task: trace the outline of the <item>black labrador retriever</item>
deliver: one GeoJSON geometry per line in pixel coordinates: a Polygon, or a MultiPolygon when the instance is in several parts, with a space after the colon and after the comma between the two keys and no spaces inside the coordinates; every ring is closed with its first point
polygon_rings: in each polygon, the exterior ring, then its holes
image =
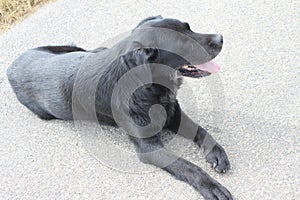
{"type": "MultiPolygon", "coordinates": [[[[120,41],[110,48],[103,47],[90,51],[74,46],[46,46],[29,50],[16,59],[7,71],[9,81],[19,101],[39,117],[46,120],[53,119],[74,120],[72,103],[74,99],[74,91],[75,84],[80,94],[79,101],[84,102],[93,91],[94,86],[95,98],[94,107],[98,121],[121,126],[129,133],[130,140],[134,143],[139,158],[142,162],[160,167],[180,180],[187,182],[203,195],[204,199],[232,199],[230,192],[206,173],[199,167],[184,159],[178,158],[173,154],[165,149],[161,139],[162,129],[166,129],[190,139],[206,151],[206,159],[217,172],[224,173],[229,170],[230,164],[224,149],[200,126],[193,122],[181,109],[176,97],[176,91],[182,82],[182,77],[185,76],[197,78],[207,76],[219,70],[218,66],[211,61],[222,50],[223,40],[222,35],[214,34],[202,34],[191,31],[189,24],[175,19],[163,18],[159,16],[146,18],[135,27],[129,36],[120,41]],[[146,77],[150,76],[154,82],[140,86],[132,93],[128,105],[121,100],[122,95],[127,95],[127,85],[124,86],[119,97],[112,99],[114,88],[124,74],[142,65],[149,73],[146,77]],[[156,130],[155,134],[149,135],[143,128],[150,124],[154,127],[150,130],[156,130]],[[150,111],[155,104],[164,107],[164,112],[150,111]],[[85,76],[77,81],[79,70],[83,71],[85,76]],[[113,114],[112,101],[117,107],[117,115],[113,114]],[[97,85],[91,85],[89,81],[97,79],[97,85]],[[154,79],[161,80],[168,86],[157,83],[154,79]],[[163,70],[162,66],[167,66],[172,70],[163,70]],[[116,120],[116,116],[126,116],[121,119],[116,120]],[[124,114],[127,108],[129,115],[124,114]]],[[[128,84],[141,80],[142,75],[138,75],[129,80],[128,84]]]]}

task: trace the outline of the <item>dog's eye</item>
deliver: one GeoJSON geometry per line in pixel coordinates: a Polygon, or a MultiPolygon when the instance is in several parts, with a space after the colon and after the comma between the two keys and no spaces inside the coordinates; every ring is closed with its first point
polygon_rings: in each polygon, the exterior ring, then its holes
{"type": "Polygon", "coordinates": [[[187,23],[184,23],[185,28],[189,30],[191,30],[190,27],[191,26],[187,23]]]}

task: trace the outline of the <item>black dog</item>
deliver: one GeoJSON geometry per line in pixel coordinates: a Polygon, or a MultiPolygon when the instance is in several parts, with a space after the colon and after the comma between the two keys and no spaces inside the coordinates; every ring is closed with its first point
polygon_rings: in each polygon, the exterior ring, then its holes
{"type": "MultiPolygon", "coordinates": [[[[163,127],[192,140],[200,147],[207,151],[206,160],[219,172],[224,173],[228,171],[230,167],[229,161],[223,148],[201,127],[192,121],[181,109],[176,97],[176,92],[182,81],[181,76],[198,77],[207,76],[219,68],[210,62],[222,49],[223,39],[221,35],[201,34],[191,31],[188,23],[183,23],[175,19],[165,19],[159,16],[148,18],[139,23],[130,35],[110,48],[101,47],[92,51],[87,51],[81,48],[73,46],[51,46],[41,47],[29,50],[19,57],[7,70],[8,79],[19,101],[42,119],[57,119],[70,120],[74,119],[72,103],[75,91],[74,90],[75,85],[80,94],[79,100],[82,104],[94,92],[91,88],[95,87],[95,107],[98,121],[122,126],[129,134],[130,139],[134,144],[140,160],[145,163],[157,166],[165,170],[177,178],[190,184],[207,199],[232,199],[230,192],[213,179],[199,167],[181,158],[175,159],[166,165],[165,163],[177,157],[165,149],[160,137],[163,127]],[[124,74],[140,66],[144,66],[151,74],[153,83],[148,83],[135,90],[131,96],[128,107],[129,117],[116,120],[111,103],[115,101],[118,114],[123,115],[127,106],[120,98],[112,99],[114,87],[124,74]],[[157,132],[149,137],[147,133],[136,127],[145,127],[150,123],[157,132]],[[158,104],[162,106],[166,112],[152,112],[152,118],[150,113],[151,107],[158,104]],[[77,81],[75,80],[82,66],[85,76],[77,81]],[[161,70],[162,65],[170,67],[174,71],[161,70]],[[98,84],[90,85],[90,80],[96,80],[98,84]],[[167,87],[158,83],[163,80],[167,87]],[[192,130],[196,130],[193,136],[192,130]]],[[[131,83],[140,81],[144,75],[132,77],[131,83]]],[[[126,85],[119,95],[127,95],[126,85]]]]}

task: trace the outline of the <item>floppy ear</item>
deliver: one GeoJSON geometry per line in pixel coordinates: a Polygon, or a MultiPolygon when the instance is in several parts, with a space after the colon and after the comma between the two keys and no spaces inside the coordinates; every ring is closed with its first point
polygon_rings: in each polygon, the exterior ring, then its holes
{"type": "Polygon", "coordinates": [[[122,56],[121,57],[119,60],[120,61],[120,65],[126,66],[126,68],[131,68],[141,65],[149,63],[154,63],[157,59],[159,56],[159,50],[156,48],[148,47],[144,47],[141,43],[137,42],[134,42],[131,47],[130,49],[132,49],[130,52],[122,56]]]}
{"type": "Polygon", "coordinates": [[[129,48],[129,49],[134,51],[144,48],[144,45],[141,43],[137,41],[133,41],[130,47],[129,48]]]}
{"type": "Polygon", "coordinates": [[[155,62],[155,61],[159,56],[159,50],[156,48],[148,47],[144,47],[139,49],[138,49],[134,51],[134,52],[136,59],[136,64],[140,65],[143,64],[151,63],[155,62]]]}
{"type": "Polygon", "coordinates": [[[153,47],[146,47],[141,43],[137,41],[135,41],[131,44],[130,49],[132,49],[133,56],[140,59],[144,60],[145,62],[142,63],[149,63],[146,61],[152,61],[156,59],[159,55],[159,50],[157,48],[153,47]]]}

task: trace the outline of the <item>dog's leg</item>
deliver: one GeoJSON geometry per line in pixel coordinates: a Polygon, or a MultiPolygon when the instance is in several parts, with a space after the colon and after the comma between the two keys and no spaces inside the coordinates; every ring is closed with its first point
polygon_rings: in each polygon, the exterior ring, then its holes
{"type": "Polygon", "coordinates": [[[216,171],[223,173],[227,172],[230,168],[230,163],[224,149],[218,144],[208,132],[196,123],[191,119],[183,112],[177,103],[176,108],[173,117],[172,115],[168,121],[167,128],[174,132],[179,134],[186,138],[193,140],[199,147],[203,148],[206,161],[209,162],[216,171]],[[197,130],[197,132],[192,134],[189,130],[197,130]]]}
{"type": "Polygon", "coordinates": [[[180,158],[173,154],[169,152],[164,148],[159,134],[149,138],[140,138],[130,137],[131,141],[134,143],[138,156],[141,161],[145,163],[154,165],[163,169],[180,180],[188,183],[194,187],[205,199],[233,199],[229,191],[219,183],[212,178],[199,167],[188,161],[184,159],[180,158]]]}

